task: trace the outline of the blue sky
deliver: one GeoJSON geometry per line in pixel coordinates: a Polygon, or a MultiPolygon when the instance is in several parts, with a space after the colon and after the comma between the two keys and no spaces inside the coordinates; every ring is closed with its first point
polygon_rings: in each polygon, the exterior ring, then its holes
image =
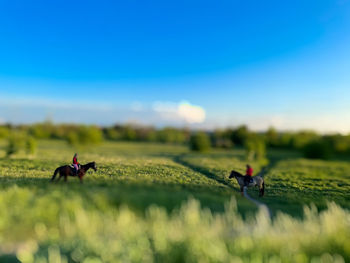
{"type": "Polygon", "coordinates": [[[159,126],[170,125],[209,128],[240,125],[244,123],[257,130],[273,125],[280,129],[316,129],[322,131],[350,132],[350,0],[314,1],[106,1],[17,1],[1,0],[0,5],[0,121],[18,123],[35,122],[50,118],[57,122],[76,122],[108,125],[118,122],[134,122],[159,126]],[[180,114],[180,109],[185,109],[185,114],[180,114]]]}

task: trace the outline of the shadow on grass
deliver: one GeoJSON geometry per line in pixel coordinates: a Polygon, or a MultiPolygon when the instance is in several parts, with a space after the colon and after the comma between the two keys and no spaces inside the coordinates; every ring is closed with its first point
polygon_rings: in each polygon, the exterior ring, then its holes
{"type": "MultiPolygon", "coordinates": [[[[218,213],[224,212],[225,206],[232,198],[232,191],[228,188],[214,187],[195,185],[166,184],[138,182],[120,181],[106,181],[88,180],[82,184],[77,181],[73,181],[54,183],[50,183],[49,178],[21,177],[0,177],[0,193],[13,187],[28,189],[33,192],[36,197],[51,198],[51,194],[57,197],[57,191],[61,193],[59,195],[61,199],[73,200],[80,197],[88,206],[98,210],[105,209],[105,207],[114,208],[125,206],[125,205],[137,213],[143,216],[149,207],[153,205],[161,206],[170,214],[175,210],[180,208],[182,204],[193,198],[199,201],[202,207],[210,209],[211,212],[218,213]],[[101,206],[101,202],[106,205],[101,206]]],[[[255,210],[248,202],[238,202],[238,211],[245,217],[250,215],[255,210]]]]}
{"type": "Polygon", "coordinates": [[[217,182],[237,191],[232,185],[223,178],[216,175],[205,168],[196,166],[182,159],[183,155],[179,155],[181,156],[177,156],[173,159],[174,161],[175,162],[192,170],[195,172],[203,174],[205,176],[210,179],[217,181],[217,182]]]}
{"type": "MultiPolygon", "coordinates": [[[[278,211],[283,211],[290,214],[300,216],[303,212],[303,204],[301,204],[294,199],[290,199],[290,189],[283,189],[288,192],[283,193],[284,196],[279,196],[275,193],[279,189],[272,189],[266,184],[266,195],[261,199],[255,189],[249,189],[249,194],[255,199],[261,200],[264,203],[269,207],[274,218],[278,211]]],[[[269,150],[267,156],[269,160],[269,164],[261,169],[258,173],[259,176],[266,177],[269,173],[280,161],[289,159],[295,159],[300,158],[300,153],[282,150],[269,150]]],[[[204,167],[194,165],[184,160],[185,155],[179,155],[173,159],[175,162],[180,164],[202,174],[211,179],[215,180],[221,184],[225,185],[225,186],[235,190],[235,192],[239,192],[239,190],[231,185],[225,178],[218,176],[204,167]]],[[[237,155],[228,154],[231,156],[237,157],[237,155]]],[[[214,153],[213,158],[218,157],[214,153]]],[[[220,156],[228,156],[223,154],[220,156]]]]}
{"type": "Polygon", "coordinates": [[[22,261],[19,261],[16,255],[10,254],[6,254],[4,255],[0,255],[0,262],[5,263],[19,263],[22,261]]]}

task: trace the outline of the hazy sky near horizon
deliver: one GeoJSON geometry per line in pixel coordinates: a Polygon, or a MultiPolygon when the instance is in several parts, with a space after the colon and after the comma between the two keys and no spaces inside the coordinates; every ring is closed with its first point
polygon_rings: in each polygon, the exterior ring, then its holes
{"type": "Polygon", "coordinates": [[[209,128],[247,124],[254,130],[264,129],[271,125],[281,129],[314,129],[322,131],[350,132],[350,0],[276,1],[110,1],[32,1],[0,0],[0,122],[27,123],[41,121],[50,118],[57,122],[75,122],[108,125],[120,122],[134,122],[159,126],[170,125],[209,128]]]}

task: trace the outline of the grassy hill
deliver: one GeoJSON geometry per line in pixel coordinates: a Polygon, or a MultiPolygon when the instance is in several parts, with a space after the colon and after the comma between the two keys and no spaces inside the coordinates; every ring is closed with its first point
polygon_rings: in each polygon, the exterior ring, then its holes
{"type": "MultiPolygon", "coordinates": [[[[11,159],[5,158],[4,142],[0,142],[0,262],[185,262],[308,262],[312,259],[324,262],[342,262],[350,260],[350,248],[347,241],[350,236],[349,192],[350,188],[350,164],[340,161],[309,161],[289,152],[270,152],[271,162],[266,174],[266,196],[260,200],[268,205],[273,214],[272,221],[264,211],[258,211],[256,206],[240,195],[236,181],[227,179],[231,169],[244,172],[245,162],[243,150],[217,150],[204,154],[190,153],[186,147],[162,144],[109,142],[91,148],[79,149],[79,162],[84,163],[96,160],[98,168],[96,173],[89,171],[82,185],[77,178],[69,177],[68,182],[49,183],[51,176],[56,167],[70,162],[76,150],[61,141],[40,141],[36,155],[28,158],[20,153],[11,159]]],[[[248,193],[258,199],[257,190],[251,189],[248,193]]],[[[256,173],[263,167],[258,163],[253,163],[256,173]]]]}

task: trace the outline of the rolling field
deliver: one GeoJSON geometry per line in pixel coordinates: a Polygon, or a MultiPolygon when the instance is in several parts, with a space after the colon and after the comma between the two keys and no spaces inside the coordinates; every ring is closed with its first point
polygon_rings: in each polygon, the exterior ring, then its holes
{"type": "MultiPolygon", "coordinates": [[[[265,174],[266,196],[259,200],[267,204],[274,216],[270,219],[268,214],[240,195],[236,181],[228,179],[229,171],[234,169],[244,173],[245,162],[243,150],[220,151],[216,150],[206,154],[192,154],[183,146],[142,143],[105,143],[99,146],[77,150],[60,141],[41,141],[36,155],[28,158],[20,153],[11,159],[5,158],[4,141],[0,145],[0,262],[310,262],[345,262],[350,260],[350,211],[350,164],[339,161],[326,162],[301,159],[297,154],[278,152],[270,153],[271,162],[265,174]],[[51,176],[56,167],[69,163],[75,151],[79,151],[79,162],[84,163],[96,161],[98,169],[96,173],[89,171],[81,185],[77,178],[69,177],[67,182],[49,183],[51,176]]],[[[252,189],[248,191],[252,197],[258,199],[257,189],[252,189]]],[[[252,163],[256,173],[262,168],[262,164],[252,163]]]]}

